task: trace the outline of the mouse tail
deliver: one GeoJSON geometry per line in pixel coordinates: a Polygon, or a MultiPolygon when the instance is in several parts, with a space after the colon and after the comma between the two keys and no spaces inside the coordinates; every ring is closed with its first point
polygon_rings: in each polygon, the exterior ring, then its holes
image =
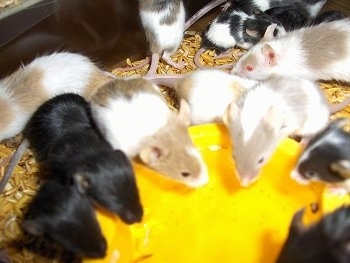
{"type": "Polygon", "coordinates": [[[185,31],[190,27],[202,17],[211,10],[224,3],[228,1],[226,0],[212,0],[206,5],[198,11],[191,17],[185,22],[185,31]]]}
{"type": "Polygon", "coordinates": [[[160,85],[172,88],[174,88],[176,81],[180,80],[181,79],[186,75],[184,74],[155,74],[153,75],[147,76],[143,76],[148,80],[152,82],[152,83],[156,85],[160,85]]]}
{"type": "Polygon", "coordinates": [[[29,146],[29,141],[26,139],[24,139],[19,146],[16,151],[13,155],[10,162],[2,179],[0,182],[0,193],[2,193],[11,176],[13,171],[22,157],[25,151],[29,146]]]}
{"type": "Polygon", "coordinates": [[[330,113],[332,114],[342,110],[350,104],[350,96],[347,96],[342,102],[335,104],[331,104],[330,107],[330,113]]]}

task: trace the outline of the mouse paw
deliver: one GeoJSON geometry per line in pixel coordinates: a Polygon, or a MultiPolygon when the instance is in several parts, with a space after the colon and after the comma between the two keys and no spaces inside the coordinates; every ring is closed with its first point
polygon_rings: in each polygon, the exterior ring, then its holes
{"type": "Polygon", "coordinates": [[[165,54],[162,56],[162,60],[165,62],[169,65],[177,69],[181,69],[185,67],[186,63],[182,61],[183,62],[178,62],[178,63],[173,61],[169,55],[165,54]]]}

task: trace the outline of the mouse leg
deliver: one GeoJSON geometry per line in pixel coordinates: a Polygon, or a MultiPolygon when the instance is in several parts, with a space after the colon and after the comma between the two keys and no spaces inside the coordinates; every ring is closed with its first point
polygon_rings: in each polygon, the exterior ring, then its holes
{"type": "Polygon", "coordinates": [[[151,76],[157,73],[156,72],[159,62],[160,58],[160,55],[157,53],[153,53],[151,59],[150,67],[148,72],[147,72],[145,76],[151,76]]]}
{"type": "Polygon", "coordinates": [[[164,53],[161,59],[171,66],[177,69],[182,69],[186,64],[185,62],[181,62],[177,63],[172,60],[169,53],[165,52],[164,53]]]}

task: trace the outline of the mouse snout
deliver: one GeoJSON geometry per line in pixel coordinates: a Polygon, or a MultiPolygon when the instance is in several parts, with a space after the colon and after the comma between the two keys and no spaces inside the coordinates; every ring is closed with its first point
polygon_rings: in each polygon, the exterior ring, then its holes
{"type": "Polygon", "coordinates": [[[254,174],[255,175],[246,175],[242,177],[240,177],[240,185],[243,187],[248,187],[256,181],[257,181],[258,176],[254,174]]]}
{"type": "Polygon", "coordinates": [[[310,181],[304,176],[302,174],[298,172],[297,168],[295,168],[291,173],[291,178],[298,182],[299,183],[305,185],[310,183],[310,181]]]}
{"type": "Polygon", "coordinates": [[[137,209],[137,211],[132,211],[128,209],[125,209],[120,215],[121,220],[127,224],[132,224],[137,223],[141,221],[143,216],[143,212],[142,207],[141,209],[137,209]]]}

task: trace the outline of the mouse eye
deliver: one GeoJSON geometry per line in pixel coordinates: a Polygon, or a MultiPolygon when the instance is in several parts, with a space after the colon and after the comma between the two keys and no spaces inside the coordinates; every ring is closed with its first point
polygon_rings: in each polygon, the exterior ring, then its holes
{"type": "Polygon", "coordinates": [[[249,65],[248,65],[244,68],[248,71],[252,71],[253,70],[253,66],[249,65]]]}
{"type": "Polygon", "coordinates": [[[264,157],[263,157],[259,159],[258,162],[259,165],[262,165],[264,161],[264,157]]]}
{"type": "Polygon", "coordinates": [[[188,172],[183,172],[181,173],[182,177],[189,177],[190,175],[190,173],[188,172]]]}
{"type": "Polygon", "coordinates": [[[307,178],[312,178],[317,176],[317,173],[315,171],[309,170],[305,172],[304,176],[307,178]]]}

